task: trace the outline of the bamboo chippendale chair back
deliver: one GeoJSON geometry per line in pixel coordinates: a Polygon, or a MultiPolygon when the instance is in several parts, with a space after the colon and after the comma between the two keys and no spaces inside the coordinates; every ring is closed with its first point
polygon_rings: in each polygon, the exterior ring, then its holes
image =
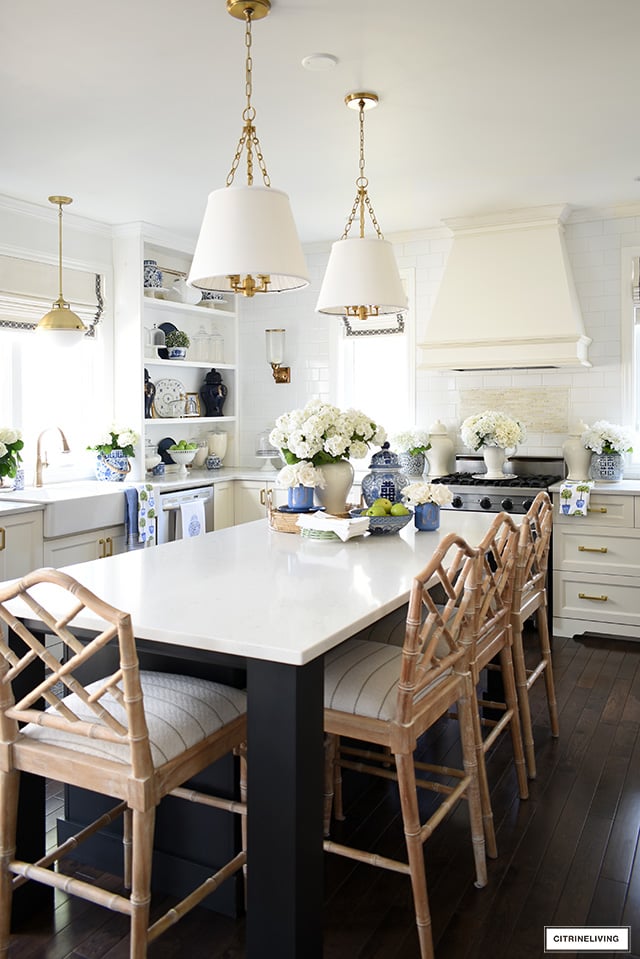
{"type": "MultiPolygon", "coordinates": [[[[105,603],[67,574],[44,568],[0,589],[0,618],[12,632],[12,646],[0,629],[0,957],[6,956],[9,943],[12,891],[28,880],[38,881],[130,917],[130,959],[146,958],[147,945],[247,863],[243,849],[149,926],[155,808],[166,794],[245,816],[246,803],[204,794],[182,784],[234,749],[241,755],[241,798],[245,781],[246,697],[244,692],[210,681],[186,676],[140,671],[130,615],[105,603]],[[15,858],[16,828],[20,772],[31,773],[114,797],[115,807],[34,863],[15,858]],[[124,885],[131,895],[120,895],[50,868],[78,845],[122,814],[123,818],[124,885]],[[82,677],[88,675],[93,657],[114,667],[110,675],[87,684],[82,677]],[[74,634],[84,627],[89,638],[84,643],[74,634]],[[55,644],[45,643],[42,632],[56,637],[55,644]]],[[[44,823],[32,823],[32,829],[44,828],[44,823]]]]}
{"type": "MultiPolygon", "coordinates": [[[[18,739],[18,723],[32,723],[91,740],[99,740],[127,747],[129,752],[130,776],[137,781],[149,780],[153,771],[134,636],[130,615],[107,605],[66,574],[45,569],[34,576],[26,577],[4,600],[19,598],[26,606],[25,614],[42,623],[49,633],[56,636],[63,649],[55,655],[42,642],[42,636],[32,631],[12,614],[4,604],[0,604],[0,616],[24,645],[24,652],[17,654],[2,637],[0,644],[0,731],[3,751],[18,739]],[[119,668],[99,688],[88,691],[75,673],[115,640],[118,648],[119,668]],[[37,583],[50,583],[67,589],[72,601],[59,619],[48,611],[30,590],[37,583]],[[102,631],[85,645],[72,634],[70,627],[86,608],[105,621],[102,631]],[[14,702],[13,685],[38,658],[45,668],[45,677],[14,702]],[[72,692],[85,707],[82,717],[68,705],[67,694],[72,692]],[[105,696],[114,699],[123,709],[116,718],[105,704],[105,696]],[[44,712],[36,707],[41,697],[53,711],[44,712]],[[86,717],[87,711],[93,718],[91,722],[86,717]]],[[[33,743],[26,743],[28,750],[38,749],[33,743]]],[[[49,761],[55,762],[55,751],[49,761]]]]}
{"type": "MultiPolygon", "coordinates": [[[[513,758],[520,798],[527,799],[529,794],[516,688],[512,648],[513,641],[511,619],[516,577],[520,530],[509,515],[503,512],[497,515],[479,546],[479,563],[477,602],[471,668],[477,699],[477,708],[474,715],[477,751],[486,755],[498,736],[509,727],[511,736],[513,758]],[[504,692],[504,701],[484,699],[479,690],[482,672],[500,670],[504,692]]],[[[497,850],[486,765],[478,758],[480,785],[487,849],[489,857],[497,857],[497,850]]]]}
{"type": "Polygon", "coordinates": [[[326,839],[325,851],[411,876],[421,959],[434,957],[423,845],[459,800],[467,797],[477,888],[487,884],[484,836],[473,719],[475,700],[469,668],[478,590],[478,552],[453,533],[442,539],[429,564],[414,578],[408,608],[403,646],[355,637],[325,655],[325,725],[329,770],[333,764],[398,782],[408,862],[392,859],[326,839]],[[464,770],[419,761],[415,756],[418,739],[457,703],[464,770]],[[423,822],[418,801],[418,789],[430,789],[445,798],[423,822]],[[358,745],[340,743],[337,756],[338,737],[348,737],[358,745]],[[437,598],[430,591],[439,586],[437,598]]]}
{"type": "Polygon", "coordinates": [[[529,693],[534,683],[543,675],[552,737],[559,737],[559,723],[554,681],[548,621],[547,588],[548,565],[553,521],[553,508],[549,494],[542,490],[535,498],[521,525],[512,608],[513,653],[517,690],[528,773],[532,779],[536,776],[535,752],[529,693]],[[525,660],[524,637],[524,623],[534,615],[536,620],[538,647],[536,661],[531,660],[529,668],[525,660]]]}

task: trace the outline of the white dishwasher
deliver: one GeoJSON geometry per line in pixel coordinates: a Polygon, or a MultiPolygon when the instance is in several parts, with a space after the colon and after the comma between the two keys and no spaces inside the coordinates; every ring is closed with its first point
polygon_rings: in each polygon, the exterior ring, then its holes
{"type": "Polygon", "coordinates": [[[196,501],[203,501],[205,517],[205,528],[207,532],[214,530],[214,517],[213,486],[206,486],[155,492],[157,512],[157,544],[165,543],[182,538],[181,505],[192,503],[196,501]]]}

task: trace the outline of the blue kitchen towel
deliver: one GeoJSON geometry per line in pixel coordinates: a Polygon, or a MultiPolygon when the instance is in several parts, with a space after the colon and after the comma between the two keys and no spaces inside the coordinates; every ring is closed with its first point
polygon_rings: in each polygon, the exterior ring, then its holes
{"type": "Polygon", "coordinates": [[[152,484],[145,483],[125,488],[125,523],[126,545],[127,550],[131,550],[154,545],[157,541],[157,522],[154,490],[152,484]]]}
{"type": "Polygon", "coordinates": [[[562,483],[559,496],[560,504],[560,508],[559,512],[563,515],[583,516],[587,515],[590,493],[593,486],[593,481],[584,481],[576,482],[566,481],[562,483]]]}

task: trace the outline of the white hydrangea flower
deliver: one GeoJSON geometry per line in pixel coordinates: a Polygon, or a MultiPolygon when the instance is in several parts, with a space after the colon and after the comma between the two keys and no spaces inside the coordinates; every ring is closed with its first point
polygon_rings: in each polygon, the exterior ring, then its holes
{"type": "Polygon", "coordinates": [[[464,444],[473,450],[477,450],[484,446],[492,446],[506,448],[514,448],[526,439],[526,429],[522,423],[500,411],[486,410],[482,413],[473,415],[465,419],[461,427],[461,437],[464,444]]]}
{"type": "Polygon", "coordinates": [[[308,460],[315,466],[350,458],[364,458],[371,443],[382,446],[386,439],[386,431],[363,412],[353,409],[342,411],[337,407],[316,398],[309,401],[304,408],[287,412],[278,417],[268,439],[274,447],[281,450],[284,458],[290,465],[303,460],[308,460]]]}
{"type": "Polygon", "coordinates": [[[598,454],[608,454],[615,453],[622,454],[633,451],[631,431],[624,427],[612,424],[604,420],[599,420],[593,426],[582,433],[581,438],[584,447],[598,454]]]}
{"type": "Polygon", "coordinates": [[[416,506],[431,502],[437,505],[442,506],[450,504],[453,498],[453,494],[449,488],[443,484],[433,484],[425,482],[416,482],[404,487],[402,491],[402,499],[409,505],[416,506]]]}

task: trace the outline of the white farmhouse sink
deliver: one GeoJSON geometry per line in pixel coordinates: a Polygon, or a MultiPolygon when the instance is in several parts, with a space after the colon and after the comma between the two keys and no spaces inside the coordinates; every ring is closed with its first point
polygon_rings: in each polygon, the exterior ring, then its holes
{"type": "Polygon", "coordinates": [[[107,483],[94,480],[79,480],[47,485],[40,487],[29,487],[22,491],[10,491],[4,499],[15,502],[44,504],[44,538],[51,538],[124,523],[125,486],[121,483],[107,483]]]}

